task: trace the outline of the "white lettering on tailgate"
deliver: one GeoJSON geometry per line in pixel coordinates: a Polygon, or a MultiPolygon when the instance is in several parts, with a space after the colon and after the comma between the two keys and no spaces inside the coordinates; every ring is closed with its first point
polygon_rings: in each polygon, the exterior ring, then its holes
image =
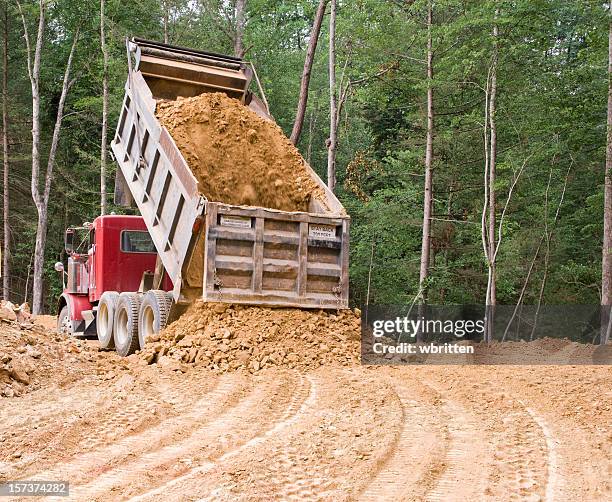
{"type": "Polygon", "coordinates": [[[221,215],[220,222],[221,226],[224,226],[238,228],[251,228],[251,218],[247,217],[231,215],[221,215]]]}
{"type": "Polygon", "coordinates": [[[336,227],[329,225],[309,224],[309,237],[314,239],[331,240],[336,240],[336,227]]]}

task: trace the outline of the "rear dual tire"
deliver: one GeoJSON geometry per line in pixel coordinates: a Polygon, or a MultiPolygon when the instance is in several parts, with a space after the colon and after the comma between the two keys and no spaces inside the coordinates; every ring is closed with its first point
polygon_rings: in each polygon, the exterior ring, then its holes
{"type": "Polygon", "coordinates": [[[135,352],[139,347],[138,324],[138,318],[143,295],[136,293],[122,293],[119,297],[115,314],[113,329],[114,335],[114,342],[115,348],[118,354],[125,357],[135,352]]]}
{"type": "MultiPolygon", "coordinates": [[[[101,347],[105,349],[115,349],[119,355],[125,357],[133,353],[139,348],[144,348],[147,338],[162,331],[167,324],[173,301],[172,294],[162,290],[150,290],[144,294],[132,292],[119,294],[113,291],[105,292],[100,299],[96,319],[97,334],[101,347]]],[[[62,312],[65,318],[69,316],[67,306],[62,312]]]]}
{"type": "Polygon", "coordinates": [[[112,291],[107,291],[101,297],[98,306],[96,318],[96,327],[98,339],[102,348],[107,349],[113,349],[115,346],[113,334],[114,330],[113,323],[114,325],[115,314],[120,296],[118,292],[112,291]]]}
{"type": "Polygon", "coordinates": [[[150,290],[145,293],[140,309],[138,320],[138,333],[141,350],[144,347],[149,337],[158,333],[166,327],[173,301],[172,295],[166,291],[158,290],[150,290]]]}

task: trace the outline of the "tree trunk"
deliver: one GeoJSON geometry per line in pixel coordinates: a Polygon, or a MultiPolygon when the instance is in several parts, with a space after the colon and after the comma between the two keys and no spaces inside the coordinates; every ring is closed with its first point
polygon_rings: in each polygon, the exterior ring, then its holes
{"type": "MultiPolygon", "coordinates": [[[[169,42],[168,26],[169,24],[169,5],[167,0],[162,3],[163,13],[163,25],[164,43],[168,44],[169,42]]],[[[102,23],[101,26],[102,28],[102,23]]]]}
{"type": "Polygon", "coordinates": [[[434,114],[433,87],[433,63],[432,32],[432,1],[428,1],[427,22],[427,126],[425,160],[425,176],[424,195],[423,216],[422,239],[419,284],[419,293],[424,304],[427,298],[426,283],[429,272],[431,223],[433,194],[432,192],[433,186],[432,166],[433,158],[434,114]]]}
{"type": "Polygon", "coordinates": [[[316,112],[318,111],[318,106],[315,106],[312,110],[310,115],[309,126],[309,132],[307,150],[307,163],[311,164],[312,157],[313,137],[315,129],[317,118],[316,112]]]}
{"type": "MultiPolygon", "coordinates": [[[[488,170],[488,247],[488,279],[486,305],[487,309],[486,340],[491,343],[493,337],[493,329],[495,320],[496,290],[496,262],[498,243],[495,235],[496,231],[496,196],[495,191],[497,144],[496,115],[498,44],[497,46],[498,26],[494,23],[493,32],[493,59],[491,67],[489,97],[488,104],[489,108],[487,112],[490,132],[489,142],[488,170]]],[[[496,9],[495,19],[499,13],[496,9]]]]}
{"type": "Polygon", "coordinates": [[[2,102],[3,144],[3,238],[2,261],[3,295],[3,299],[8,300],[10,295],[10,248],[9,244],[10,240],[9,215],[9,168],[8,119],[8,13],[7,2],[4,6],[3,58],[2,102]]]}
{"type": "Polygon", "coordinates": [[[101,195],[100,212],[103,216],[107,211],[106,175],[107,149],[108,110],[109,93],[108,84],[108,61],[109,57],[105,37],[105,0],[101,0],[100,5],[100,34],[101,48],[103,56],[102,105],[102,120],[101,143],[100,170],[100,189],[101,195]]]}
{"type": "Polygon", "coordinates": [[[36,315],[42,313],[42,277],[44,258],[44,249],[45,239],[42,235],[40,223],[42,213],[46,216],[46,212],[39,189],[40,167],[40,98],[39,85],[40,67],[45,21],[45,8],[43,0],[39,0],[39,18],[36,42],[33,62],[29,36],[27,28],[27,23],[19,1],[17,3],[22,18],[27,57],[27,69],[31,85],[32,97],[32,149],[31,160],[32,164],[31,191],[32,197],[38,213],[38,222],[34,255],[34,271],[32,312],[36,315]]]}
{"type": "Polygon", "coordinates": [[[236,0],[235,10],[236,32],[234,43],[234,52],[235,56],[242,58],[245,54],[244,43],[244,36],[246,16],[246,0],[236,0]]]}
{"type": "MultiPolygon", "coordinates": [[[[607,142],[605,176],[604,201],[604,235],[602,251],[602,298],[601,302],[604,307],[604,313],[608,314],[603,316],[601,343],[607,343],[607,317],[612,316],[612,17],[610,17],[609,26],[609,46],[608,77],[609,81],[608,96],[607,125],[607,142]]],[[[610,9],[612,9],[612,0],[610,1],[610,9]]],[[[609,10],[609,16],[612,16],[612,11],[609,10]]]]}
{"type": "MultiPolygon", "coordinates": [[[[491,76],[491,82],[489,106],[490,136],[489,177],[489,226],[488,230],[489,236],[489,250],[491,274],[491,281],[489,295],[489,300],[491,307],[496,306],[496,239],[495,235],[496,229],[496,196],[495,191],[496,169],[497,147],[496,110],[497,86],[497,80],[498,44],[497,40],[498,34],[498,27],[496,23],[493,28],[494,46],[493,62],[491,76]]],[[[497,10],[494,17],[497,17],[497,10]]]]}
{"type": "Polygon", "coordinates": [[[39,88],[40,66],[45,25],[45,6],[43,0],[39,0],[39,19],[36,46],[34,52],[34,60],[32,64],[31,48],[26,19],[19,2],[17,2],[22,18],[27,57],[27,67],[32,89],[32,169],[31,188],[32,196],[38,215],[34,260],[33,297],[32,311],[35,315],[43,313],[43,279],[47,224],[47,212],[56,153],[59,141],[65,103],[68,91],[74,82],[69,79],[74,55],[80,31],[76,31],[66,65],[58,108],[49,151],[46,170],[43,182],[43,193],[40,188],[40,96],[39,88]]]}
{"type": "Polygon", "coordinates": [[[43,281],[44,275],[44,263],[47,228],[47,206],[42,207],[37,207],[38,212],[38,216],[36,236],[36,242],[34,251],[32,291],[33,299],[33,307],[32,311],[34,315],[42,314],[44,310],[44,285],[43,281]]]}
{"type": "Polygon", "coordinates": [[[322,24],[326,8],[329,0],[321,0],[317,9],[311,32],[305,59],[301,82],[299,97],[295,120],[290,138],[294,145],[298,144],[303,125],[308,99],[310,77],[322,24]]]}
{"type": "Polygon", "coordinates": [[[336,177],[336,168],[335,164],[336,158],[337,130],[337,113],[336,90],[336,71],[335,67],[336,63],[335,44],[336,18],[336,0],[331,0],[330,28],[329,37],[329,79],[330,101],[330,135],[328,141],[328,155],[327,182],[329,189],[333,192],[335,191],[336,177]]]}

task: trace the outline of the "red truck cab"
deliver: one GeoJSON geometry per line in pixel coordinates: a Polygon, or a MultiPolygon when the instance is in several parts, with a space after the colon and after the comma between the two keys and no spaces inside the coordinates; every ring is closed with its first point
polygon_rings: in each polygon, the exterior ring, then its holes
{"type": "MultiPolygon", "coordinates": [[[[98,216],[91,224],[86,224],[82,227],[66,229],[66,249],[68,256],[65,287],[58,303],[58,329],[76,336],[96,335],[97,305],[105,292],[141,292],[143,279],[148,274],[152,274],[156,265],[157,253],[141,216],[117,215],[98,216]]],[[[171,290],[172,286],[168,278],[164,277],[161,287],[164,291],[171,290]]],[[[62,270],[62,265],[58,264],[57,269],[62,270]]]]}

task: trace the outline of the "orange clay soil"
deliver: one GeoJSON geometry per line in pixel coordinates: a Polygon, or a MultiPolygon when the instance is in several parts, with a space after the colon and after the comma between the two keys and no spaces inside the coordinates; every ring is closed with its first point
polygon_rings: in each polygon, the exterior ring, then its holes
{"type": "Polygon", "coordinates": [[[196,301],[187,312],[158,335],[153,335],[140,355],[150,364],[156,362],[163,365],[181,366],[180,362],[204,366],[218,373],[229,371],[244,370],[254,373],[269,367],[280,367],[312,369],[325,365],[353,366],[359,363],[360,311],[343,310],[332,312],[320,310],[305,310],[290,308],[267,308],[196,301]]]}
{"type": "Polygon", "coordinates": [[[198,181],[200,190],[209,200],[237,205],[259,206],[287,211],[307,211],[312,196],[325,201],[323,191],[309,175],[303,159],[293,144],[286,138],[278,125],[262,118],[236,100],[222,93],[206,93],[195,97],[158,102],[156,114],[161,123],[167,128],[198,181]]]}

